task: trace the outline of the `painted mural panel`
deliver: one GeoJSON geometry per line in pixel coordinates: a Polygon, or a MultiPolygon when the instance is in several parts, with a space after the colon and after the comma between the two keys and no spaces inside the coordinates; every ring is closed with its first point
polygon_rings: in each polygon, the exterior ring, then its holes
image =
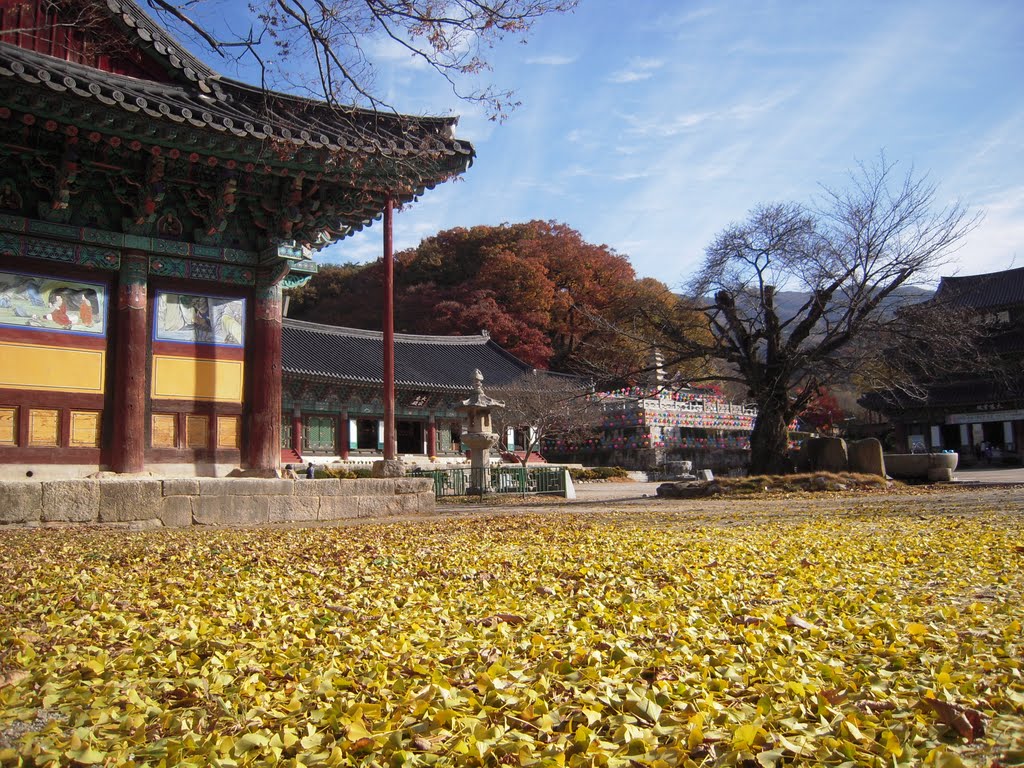
{"type": "Polygon", "coordinates": [[[155,340],[194,344],[208,344],[232,347],[244,347],[245,299],[164,292],[157,293],[154,315],[154,329],[153,336],[155,340]]]}
{"type": "Polygon", "coordinates": [[[0,271],[0,326],[34,329],[98,336],[106,335],[106,317],[107,299],[106,288],[102,284],[69,280],[15,272],[0,271]]]}

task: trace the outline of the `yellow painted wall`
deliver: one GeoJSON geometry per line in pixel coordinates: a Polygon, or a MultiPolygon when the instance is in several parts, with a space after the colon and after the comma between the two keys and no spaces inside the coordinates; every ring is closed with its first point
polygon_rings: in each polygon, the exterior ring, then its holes
{"type": "Polygon", "coordinates": [[[100,394],[104,393],[105,353],[101,350],[84,350],[5,342],[0,342],[0,359],[4,360],[0,368],[0,387],[80,393],[95,393],[100,394]]]}
{"type": "Polygon", "coordinates": [[[228,360],[208,360],[160,355],[153,355],[152,398],[241,403],[243,398],[243,362],[228,360]]]}

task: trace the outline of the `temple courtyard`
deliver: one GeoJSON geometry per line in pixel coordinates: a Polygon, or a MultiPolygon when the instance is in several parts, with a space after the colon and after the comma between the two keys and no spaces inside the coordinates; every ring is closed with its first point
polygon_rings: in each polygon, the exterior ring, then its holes
{"type": "Polygon", "coordinates": [[[301,525],[147,531],[60,527],[8,529],[0,542],[0,682],[0,762],[4,765],[751,765],[863,765],[1006,766],[1024,763],[1024,486],[960,486],[862,494],[826,493],[785,497],[672,501],[635,497],[543,507],[440,507],[431,518],[310,527],[301,525]]]}

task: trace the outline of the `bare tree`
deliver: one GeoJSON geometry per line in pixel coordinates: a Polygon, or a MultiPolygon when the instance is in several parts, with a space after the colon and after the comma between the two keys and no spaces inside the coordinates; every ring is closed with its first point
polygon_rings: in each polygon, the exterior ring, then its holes
{"type": "Polygon", "coordinates": [[[876,164],[858,166],[845,190],[826,190],[823,203],[815,209],[795,204],[762,205],[753,210],[746,221],[723,230],[707,249],[705,262],[688,287],[688,295],[701,305],[704,329],[693,325],[693,316],[655,318],[656,341],[665,353],[666,364],[687,360],[703,363],[704,376],[741,384],[759,411],[751,437],[751,473],[777,473],[785,467],[789,425],[818,390],[857,379],[863,388],[882,386],[923,393],[921,385],[936,369],[973,350],[971,326],[960,316],[934,303],[897,313],[903,288],[932,279],[979,220],[958,203],[936,207],[936,187],[911,171],[902,176],[881,156],[876,164]],[[808,299],[794,312],[781,312],[776,299],[781,290],[806,292],[808,299]]]}
{"type": "Polygon", "coordinates": [[[580,0],[251,0],[246,7],[223,0],[144,0],[149,9],[171,29],[221,57],[254,61],[262,70],[265,83],[286,83],[289,88],[304,87],[316,96],[342,106],[359,101],[375,108],[392,108],[375,88],[374,73],[386,50],[397,51],[430,68],[447,81],[460,99],[482,104],[492,119],[503,118],[516,104],[513,92],[485,85],[464,90],[463,84],[490,67],[486,51],[508,35],[525,41],[535,22],[545,15],[572,11],[580,0]],[[299,80],[308,61],[314,74],[310,80],[299,80]]]}
{"type": "Polygon", "coordinates": [[[525,467],[532,452],[537,451],[546,440],[560,439],[571,442],[584,439],[593,435],[600,425],[602,414],[601,405],[591,398],[591,384],[579,378],[534,370],[501,390],[498,396],[506,405],[491,414],[502,434],[509,428],[528,428],[521,464],[525,467]]]}

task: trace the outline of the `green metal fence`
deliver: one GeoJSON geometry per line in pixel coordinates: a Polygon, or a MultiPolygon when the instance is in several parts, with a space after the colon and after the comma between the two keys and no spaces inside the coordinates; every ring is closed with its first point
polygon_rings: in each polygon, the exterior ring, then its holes
{"type": "Polygon", "coordinates": [[[409,476],[424,477],[433,477],[435,498],[483,495],[491,493],[527,495],[536,494],[566,495],[565,470],[561,467],[519,467],[502,466],[481,469],[463,468],[412,471],[409,476]]]}

